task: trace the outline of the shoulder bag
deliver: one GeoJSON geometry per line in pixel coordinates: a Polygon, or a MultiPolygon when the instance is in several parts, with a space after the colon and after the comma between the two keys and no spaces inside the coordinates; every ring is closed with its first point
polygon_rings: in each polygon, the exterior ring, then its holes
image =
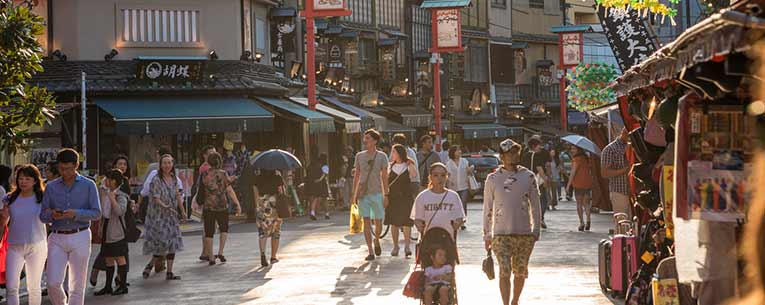
{"type": "MultiPolygon", "coordinates": [[[[425,277],[424,270],[418,270],[418,266],[420,266],[420,257],[419,257],[421,246],[417,244],[416,254],[416,258],[415,271],[412,272],[403,291],[404,296],[417,299],[421,299],[423,295],[425,282],[425,277]]],[[[429,220],[422,234],[423,238],[425,233],[430,226],[434,218],[442,208],[444,200],[449,193],[448,189],[440,201],[440,202],[436,210],[429,220]]]]}
{"type": "MultiPolygon", "coordinates": [[[[135,215],[133,214],[132,209],[128,206],[125,213],[122,217],[118,217],[121,222],[126,241],[132,243],[136,242],[140,238],[142,231],[137,227],[135,219],[135,215]]],[[[104,230],[104,241],[105,237],[106,230],[104,230]]]]}

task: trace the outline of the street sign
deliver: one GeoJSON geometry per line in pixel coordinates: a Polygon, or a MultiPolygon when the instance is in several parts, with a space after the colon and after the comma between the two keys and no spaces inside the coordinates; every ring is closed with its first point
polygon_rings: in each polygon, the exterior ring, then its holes
{"type": "Polygon", "coordinates": [[[436,8],[431,10],[432,14],[432,20],[435,33],[436,34],[431,52],[438,52],[442,53],[449,52],[461,52],[465,50],[462,48],[461,19],[461,15],[460,8],[436,8]]]}
{"type": "Polygon", "coordinates": [[[570,32],[568,33],[560,33],[559,36],[561,52],[561,66],[564,68],[573,67],[578,65],[582,62],[583,56],[583,32],[570,32]]]}

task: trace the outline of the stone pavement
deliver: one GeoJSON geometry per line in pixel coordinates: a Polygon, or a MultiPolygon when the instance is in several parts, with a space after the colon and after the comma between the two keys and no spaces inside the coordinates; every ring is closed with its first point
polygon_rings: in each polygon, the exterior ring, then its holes
{"type": "MultiPolygon", "coordinates": [[[[170,282],[164,280],[164,274],[153,275],[147,280],[141,279],[141,270],[150,257],[141,255],[141,243],[131,244],[130,294],[123,296],[92,296],[94,289],[88,288],[86,301],[88,305],[105,304],[155,305],[160,304],[295,304],[419,304],[416,300],[404,298],[400,292],[413,266],[413,260],[389,256],[392,245],[389,235],[383,243],[383,256],[372,262],[365,262],[366,248],[361,234],[347,235],[348,212],[336,212],[331,220],[311,222],[304,218],[290,220],[284,225],[280,262],[265,268],[260,267],[255,224],[248,223],[233,225],[226,249],[228,263],[211,266],[197,260],[200,252],[201,231],[184,233],[186,250],[177,256],[176,274],[182,276],[183,280],[170,282]]],[[[576,232],[578,223],[573,203],[561,203],[559,211],[549,211],[546,216],[549,227],[543,234],[532,255],[529,278],[521,300],[522,304],[560,304],[592,305],[622,304],[605,297],[599,289],[597,267],[597,244],[611,227],[609,214],[593,215],[593,233],[576,232]]],[[[462,263],[456,270],[459,302],[463,304],[501,304],[497,280],[489,281],[481,271],[481,262],[486,255],[481,238],[480,202],[470,203],[468,229],[460,234],[458,241],[462,263]]],[[[93,249],[93,256],[98,250],[96,245],[93,249]]],[[[102,275],[99,285],[104,284],[102,275]]]]}

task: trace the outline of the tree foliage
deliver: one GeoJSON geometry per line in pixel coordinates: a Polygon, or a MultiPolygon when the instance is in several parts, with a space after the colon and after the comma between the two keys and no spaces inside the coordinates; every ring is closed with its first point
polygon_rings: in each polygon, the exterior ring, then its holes
{"type": "Polygon", "coordinates": [[[35,36],[43,33],[45,22],[43,18],[34,14],[29,4],[14,5],[13,0],[0,0],[0,151],[9,151],[13,153],[22,148],[31,126],[39,126],[51,120],[55,114],[55,102],[53,96],[44,88],[30,86],[27,81],[36,73],[43,71],[42,62],[43,50],[35,36]]]}

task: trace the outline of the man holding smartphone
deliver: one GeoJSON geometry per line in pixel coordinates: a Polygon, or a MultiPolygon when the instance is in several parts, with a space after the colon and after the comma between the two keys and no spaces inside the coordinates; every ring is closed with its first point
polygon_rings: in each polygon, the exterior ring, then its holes
{"type": "Polygon", "coordinates": [[[48,183],[43,197],[40,218],[44,223],[51,224],[51,233],[48,239],[48,256],[47,271],[48,289],[51,302],[55,305],[84,305],[84,293],[86,286],[87,271],[91,248],[91,239],[90,222],[99,218],[101,214],[98,191],[95,183],[89,179],[78,174],[77,169],[79,165],[79,154],[71,148],[59,150],[57,157],[59,173],[62,177],[48,183]],[[67,265],[69,268],[70,292],[68,301],[62,285],[64,281],[67,265]]]}

